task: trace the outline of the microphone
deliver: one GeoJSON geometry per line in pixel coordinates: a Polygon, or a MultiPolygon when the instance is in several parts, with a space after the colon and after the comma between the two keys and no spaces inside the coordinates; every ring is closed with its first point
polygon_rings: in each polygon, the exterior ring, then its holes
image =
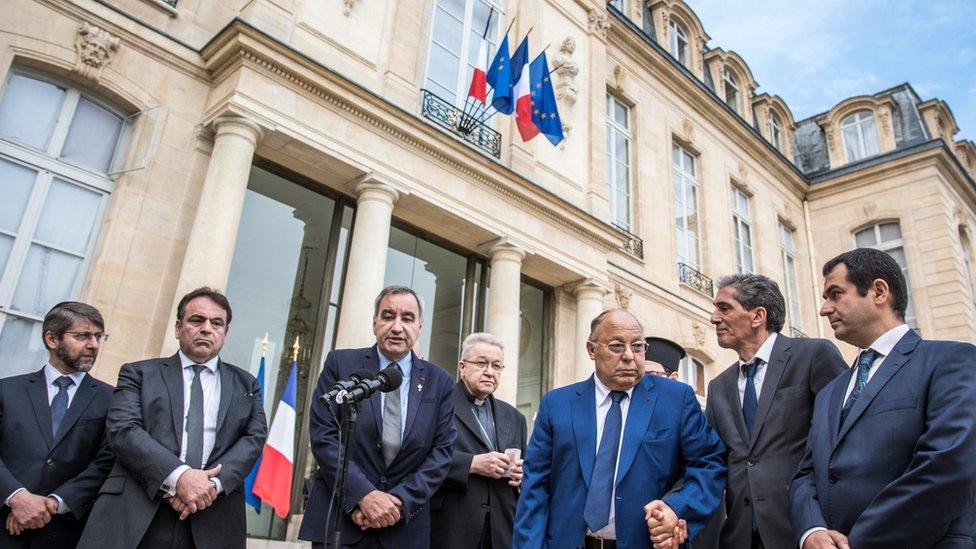
{"type": "Polygon", "coordinates": [[[378,391],[381,392],[389,392],[398,389],[402,383],[403,378],[401,372],[397,366],[389,366],[378,373],[376,377],[372,379],[364,379],[353,389],[342,395],[337,398],[337,402],[341,403],[356,402],[360,402],[368,398],[378,391]]]}
{"type": "Polygon", "coordinates": [[[375,374],[371,371],[367,369],[361,369],[351,374],[346,380],[341,380],[336,382],[328,393],[320,397],[321,402],[326,404],[334,400],[340,394],[353,389],[362,381],[375,378],[375,374]]]}

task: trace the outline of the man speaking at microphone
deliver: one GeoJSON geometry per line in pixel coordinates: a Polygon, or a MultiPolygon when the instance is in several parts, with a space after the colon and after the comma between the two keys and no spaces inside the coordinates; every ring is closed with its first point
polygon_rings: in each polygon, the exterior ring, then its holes
{"type": "Polygon", "coordinates": [[[342,547],[383,548],[427,548],[430,538],[429,500],[448,474],[456,435],[453,423],[453,379],[443,369],[416,356],[412,350],[422,328],[422,303],[414,291],[406,286],[388,286],[375,299],[373,326],[376,344],[370,348],[335,350],[328,354],[313,397],[310,416],[310,439],[312,451],[319,468],[315,475],[299,537],[313,542],[313,548],[332,547],[332,531],[337,517],[340,522],[342,547]],[[351,432],[345,499],[329,518],[331,498],[338,478],[340,466],[339,426],[332,413],[339,408],[322,400],[340,383],[365,370],[375,373],[388,368],[396,369],[403,377],[398,389],[383,392],[383,388],[360,402],[358,419],[351,432]]]}

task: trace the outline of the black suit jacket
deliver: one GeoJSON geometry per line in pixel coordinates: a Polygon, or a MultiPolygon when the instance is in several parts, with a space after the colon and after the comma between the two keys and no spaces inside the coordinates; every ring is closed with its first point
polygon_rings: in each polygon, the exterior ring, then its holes
{"type": "MultiPolygon", "coordinates": [[[[166,477],[182,463],[180,459],[183,424],[183,376],[179,355],[122,365],[107,421],[108,442],[117,457],[117,462],[101,489],[79,547],[96,549],[130,549],[137,546],[144,535],[153,535],[147,530],[163,498],[161,486],[166,477]]],[[[224,490],[212,506],[189,517],[194,542],[198,548],[244,547],[246,528],[242,484],[262,449],[267,429],[259,387],[254,377],[236,366],[219,361],[220,387],[216,440],[205,469],[222,463],[222,470],[218,477],[224,490]]]]}
{"type": "MultiPolygon", "coordinates": [[[[735,363],[710,382],[707,399],[706,416],[725,444],[728,475],[725,498],[726,519],[720,535],[720,546],[729,548],[750,547],[753,512],[764,546],[771,548],[789,548],[795,544],[790,525],[788,492],[790,480],[803,455],[816,394],[827,384],[847,369],[847,365],[834,344],[824,339],[806,338],[791,338],[779,333],[772,350],[760,393],[752,437],[748,436],[738,390],[738,367],[735,363]]],[[[695,548],[705,547],[696,541],[695,548]]]]}
{"type": "Polygon", "coordinates": [[[447,478],[431,502],[431,548],[468,549],[478,547],[486,511],[490,507],[491,540],[493,549],[506,549],[512,546],[514,518],[518,497],[518,489],[508,485],[509,478],[495,479],[469,473],[471,463],[475,455],[494,451],[503,452],[509,448],[518,448],[524,453],[527,436],[526,418],[512,406],[490,396],[485,405],[490,406],[494,420],[496,446],[491,446],[484,436],[463,383],[458,381],[454,388],[454,422],[458,435],[447,478]]]}
{"type": "Polygon", "coordinates": [[[10,536],[4,526],[10,509],[4,505],[0,511],[0,547],[73,548],[77,542],[97,492],[112,466],[114,459],[106,444],[105,431],[105,418],[111,399],[112,387],[88,375],[83,378],[72,399],[58,433],[52,435],[50,410],[46,380],[43,369],[37,372],[0,380],[0,498],[5,498],[21,487],[37,495],[57,494],[70,509],[69,513],[57,515],[41,529],[27,531],[18,536],[10,536]]]}

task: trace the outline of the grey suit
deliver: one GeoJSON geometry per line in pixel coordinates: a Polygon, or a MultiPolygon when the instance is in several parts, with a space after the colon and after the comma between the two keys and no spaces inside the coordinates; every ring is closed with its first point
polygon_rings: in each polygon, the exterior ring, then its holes
{"type": "MultiPolygon", "coordinates": [[[[180,465],[181,441],[183,430],[183,380],[179,355],[122,365],[106,425],[109,444],[118,460],[101,489],[79,547],[95,549],[130,549],[138,546],[142,538],[154,535],[148,529],[163,501],[161,486],[168,475],[180,465]]],[[[191,516],[189,520],[193,543],[199,548],[244,547],[246,530],[242,484],[261,451],[267,428],[257,381],[249,373],[228,363],[219,362],[220,392],[215,443],[205,468],[223,464],[218,478],[224,490],[212,506],[191,516]]]]}
{"type": "Polygon", "coordinates": [[[725,497],[725,510],[727,517],[721,531],[720,546],[724,548],[749,548],[752,543],[752,518],[754,513],[759,534],[765,546],[770,549],[789,548],[795,543],[790,524],[788,491],[791,478],[804,453],[815,396],[820,389],[848,368],[836,347],[829,341],[822,339],[792,338],[778,333],[770,358],[760,392],[752,437],[748,437],[738,387],[739,363],[732,365],[709,383],[706,412],[709,422],[725,443],[728,478],[725,497]]]}

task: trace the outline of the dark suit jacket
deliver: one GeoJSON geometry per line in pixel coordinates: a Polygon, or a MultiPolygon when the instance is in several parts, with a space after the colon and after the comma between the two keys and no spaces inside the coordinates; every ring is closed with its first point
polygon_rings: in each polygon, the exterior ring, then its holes
{"type": "MultiPolygon", "coordinates": [[[[363,402],[351,438],[346,497],[338,513],[342,521],[342,546],[363,544],[395,548],[426,548],[430,538],[429,501],[447,475],[456,436],[453,422],[453,381],[448,373],[438,366],[413,355],[405,428],[400,451],[389,467],[385,465],[381,447],[382,411],[378,392],[363,402]],[[350,515],[361,498],[373,490],[387,492],[402,500],[401,521],[388,528],[362,531],[352,522],[350,515]]],[[[359,369],[379,370],[378,351],[375,347],[332,351],[327,356],[312,401],[310,415],[310,439],[312,451],[318,465],[299,535],[301,539],[330,544],[336,509],[331,520],[326,520],[339,466],[338,427],[329,411],[318,397],[328,392],[336,381],[344,379],[359,369]]]]}
{"type": "Polygon", "coordinates": [[[40,530],[28,530],[18,536],[10,536],[5,527],[10,508],[4,505],[0,511],[0,547],[73,548],[77,542],[98,490],[112,466],[114,459],[107,445],[105,435],[105,418],[111,398],[112,387],[86,374],[76,391],[56,436],[52,436],[50,408],[45,376],[43,369],[37,372],[0,380],[0,498],[6,498],[21,486],[32,493],[45,496],[56,493],[70,509],[69,513],[57,515],[40,530]]]}
{"type": "MultiPolygon", "coordinates": [[[[721,547],[734,548],[751,546],[752,516],[755,512],[758,529],[766,548],[787,548],[793,545],[793,535],[790,527],[788,491],[790,480],[804,452],[815,397],[824,386],[847,369],[846,363],[834,344],[824,339],[793,338],[778,334],[770,356],[760,393],[752,438],[747,435],[738,388],[739,365],[733,364],[710,382],[707,399],[706,416],[725,444],[728,473],[724,507],[726,519],[720,535],[721,547]]],[[[696,542],[696,549],[706,547],[696,542]]]]}
{"type": "MultiPolygon", "coordinates": [[[[122,365],[107,421],[108,441],[118,460],[102,487],[79,546],[94,549],[130,549],[136,547],[144,535],[153,535],[147,530],[163,498],[162,483],[170,473],[183,463],[180,459],[183,428],[183,374],[178,355],[122,365]]],[[[261,451],[267,431],[261,396],[257,382],[249,373],[233,365],[219,361],[220,386],[216,441],[205,468],[212,468],[219,462],[223,468],[218,476],[224,490],[213,505],[189,517],[193,539],[197,548],[244,547],[246,529],[242,484],[261,451]]]]}
{"type": "MultiPolygon", "coordinates": [[[[694,537],[717,508],[725,485],[724,448],[719,438],[709,426],[692,389],[687,385],[673,380],[644,376],[633,390],[623,432],[616,477],[615,523],[617,547],[621,549],[651,548],[650,538],[644,517],[643,505],[662,498],[679,517],[686,519],[690,536],[694,537]],[[671,489],[680,479],[681,487],[671,489]]],[[[551,391],[543,397],[526,454],[522,490],[517,508],[513,547],[518,548],[568,549],[582,547],[587,527],[583,515],[596,455],[596,420],[595,383],[592,376],[587,380],[551,391]]]]}
{"type": "Polygon", "coordinates": [[[806,453],[790,486],[791,520],[797,541],[811,527],[820,526],[844,532],[855,549],[892,548],[973,548],[976,540],[976,347],[968,343],[923,340],[911,330],[893,348],[863,390],[842,426],[839,422],[845,394],[853,369],[826,386],[817,397],[806,453]]]}
{"type": "Polygon", "coordinates": [[[517,448],[524,453],[527,439],[527,427],[525,417],[512,406],[490,396],[484,405],[490,406],[494,420],[496,446],[491,446],[484,436],[463,383],[458,381],[454,388],[454,422],[458,435],[447,478],[432,500],[430,548],[469,549],[477,547],[482,532],[486,509],[490,508],[491,545],[495,549],[511,548],[515,512],[519,490],[510,486],[508,478],[495,479],[468,473],[474,456],[492,451],[504,452],[507,448],[517,448]]]}

